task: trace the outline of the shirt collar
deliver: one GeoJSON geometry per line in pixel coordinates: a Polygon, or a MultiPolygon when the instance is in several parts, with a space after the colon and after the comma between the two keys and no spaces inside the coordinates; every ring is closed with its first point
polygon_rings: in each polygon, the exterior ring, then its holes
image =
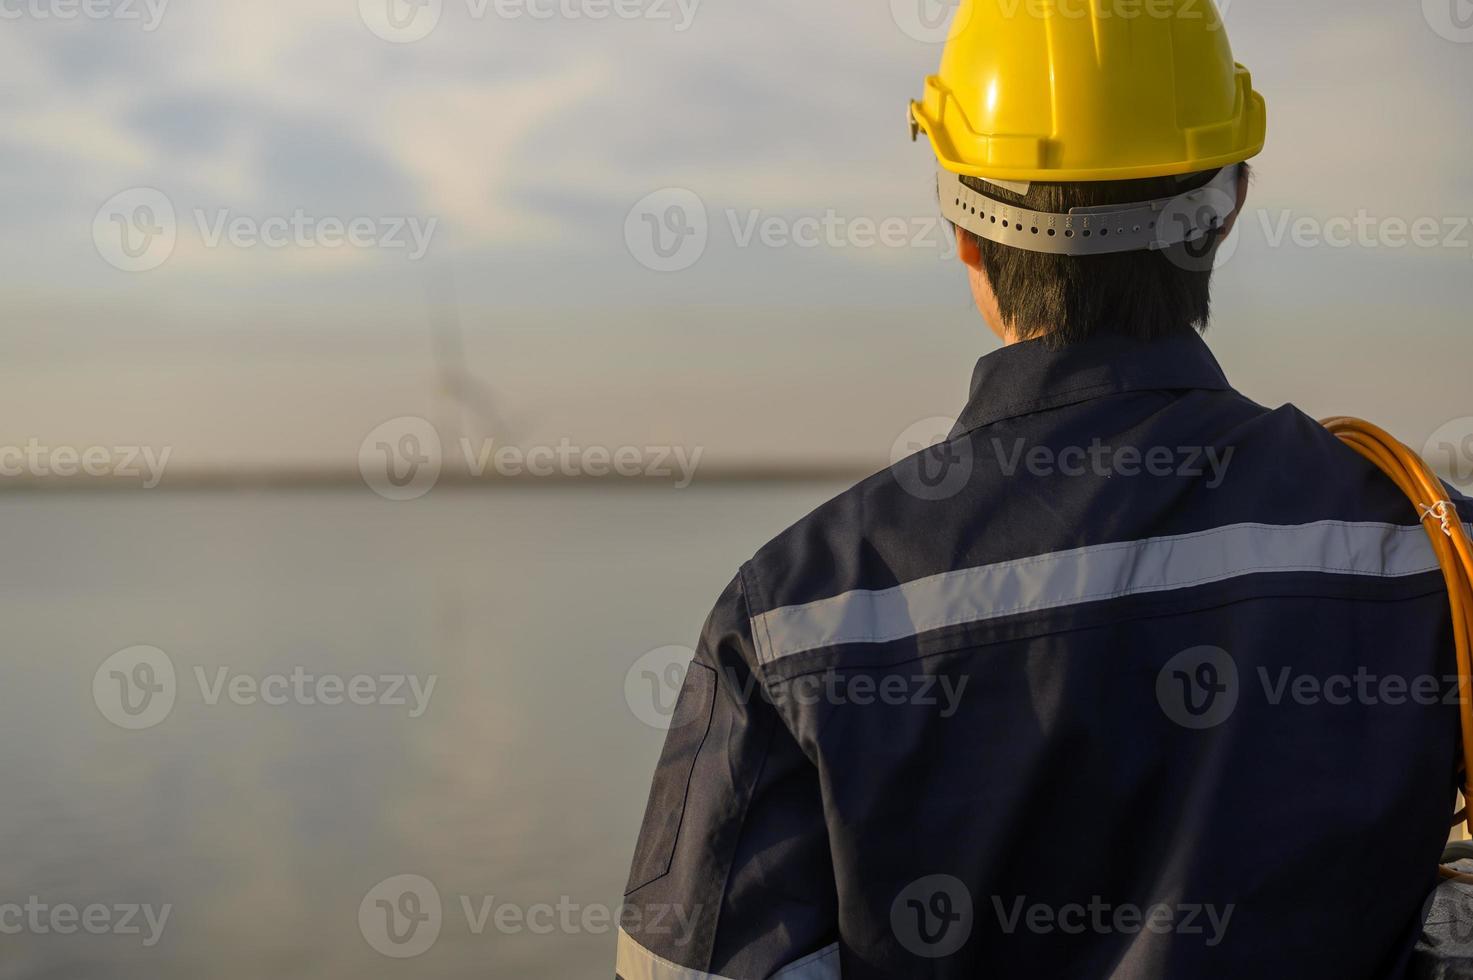
{"type": "Polygon", "coordinates": [[[1118,335],[1104,335],[1061,348],[1050,347],[1044,339],[1011,344],[981,358],[974,371],[969,402],[957,422],[955,435],[1010,418],[1131,391],[1199,389],[1230,390],[1226,377],[1202,338],[1194,331],[1155,341],[1145,341],[1118,335]]]}

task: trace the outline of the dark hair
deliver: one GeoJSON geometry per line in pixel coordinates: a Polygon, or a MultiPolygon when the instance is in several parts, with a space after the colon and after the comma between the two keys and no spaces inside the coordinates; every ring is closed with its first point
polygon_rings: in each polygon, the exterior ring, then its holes
{"type": "MultiPolygon", "coordinates": [[[[982,268],[995,292],[1002,318],[1023,340],[1044,337],[1061,346],[1107,331],[1148,340],[1193,330],[1205,330],[1210,316],[1210,283],[1216,240],[1203,256],[1201,248],[1130,252],[1089,256],[1066,256],[1026,251],[986,240],[957,229],[978,241],[982,268]]],[[[1003,203],[1043,212],[1064,213],[1072,208],[1137,203],[1175,196],[1208,184],[1220,171],[1213,170],[1183,176],[1106,182],[1052,183],[1034,182],[1024,196],[974,178],[961,178],[965,185],[1003,203]]]]}

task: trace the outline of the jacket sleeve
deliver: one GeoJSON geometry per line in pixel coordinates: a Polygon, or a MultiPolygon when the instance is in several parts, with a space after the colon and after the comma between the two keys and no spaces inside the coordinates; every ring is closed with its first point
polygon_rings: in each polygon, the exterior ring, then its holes
{"type": "Polygon", "coordinates": [[[723,593],[705,626],[694,659],[687,670],[649,798],[622,909],[616,972],[620,980],[834,980],[840,976],[834,881],[817,770],[785,726],[759,678],[748,610],[739,577],[723,593]]]}

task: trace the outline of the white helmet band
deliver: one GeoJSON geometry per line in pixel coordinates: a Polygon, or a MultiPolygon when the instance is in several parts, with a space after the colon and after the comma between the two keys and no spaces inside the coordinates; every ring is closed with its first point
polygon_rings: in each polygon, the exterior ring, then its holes
{"type": "Polygon", "coordinates": [[[1235,209],[1240,165],[1230,165],[1203,187],[1174,196],[1141,203],[1072,209],[1066,214],[1039,212],[1006,204],[964,185],[960,176],[944,169],[938,170],[938,190],[943,216],[959,227],[987,240],[1029,251],[1063,255],[1080,256],[1163,249],[1198,240],[1223,228],[1235,209]]]}

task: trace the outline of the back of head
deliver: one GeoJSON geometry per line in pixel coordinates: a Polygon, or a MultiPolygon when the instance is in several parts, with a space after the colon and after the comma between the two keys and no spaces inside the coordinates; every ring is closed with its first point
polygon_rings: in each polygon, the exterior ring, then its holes
{"type": "MultiPolygon", "coordinates": [[[[1218,238],[1164,248],[1076,256],[1028,250],[989,240],[958,227],[957,234],[970,237],[978,246],[981,268],[995,294],[1000,314],[1019,341],[1047,336],[1051,342],[1069,345],[1104,329],[1145,340],[1206,328],[1210,315],[1210,283],[1218,238]]],[[[1023,194],[976,178],[962,177],[962,184],[984,196],[1027,211],[1061,214],[1080,209],[1170,199],[1205,186],[1221,171],[1208,171],[1181,176],[1094,182],[1033,182],[1023,194]]]]}

